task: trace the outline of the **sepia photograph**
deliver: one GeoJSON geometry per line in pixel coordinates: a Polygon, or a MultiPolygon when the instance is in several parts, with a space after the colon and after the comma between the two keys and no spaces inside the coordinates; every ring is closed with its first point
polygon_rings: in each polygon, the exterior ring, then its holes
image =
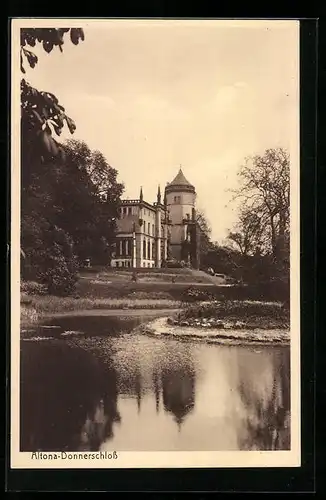
{"type": "Polygon", "coordinates": [[[11,468],[300,467],[300,253],[299,180],[300,170],[299,117],[299,22],[294,20],[82,19],[28,19],[12,19],[11,24],[11,468]]]}

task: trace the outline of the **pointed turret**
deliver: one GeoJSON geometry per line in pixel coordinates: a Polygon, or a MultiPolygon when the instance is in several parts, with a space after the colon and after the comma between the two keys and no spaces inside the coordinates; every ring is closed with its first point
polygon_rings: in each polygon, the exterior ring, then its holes
{"type": "Polygon", "coordinates": [[[143,190],[141,185],[140,192],[140,197],[139,198],[142,203],[143,200],[143,190]]]}
{"type": "Polygon", "coordinates": [[[157,199],[157,203],[160,204],[161,204],[161,194],[160,185],[158,185],[157,199]]]}
{"type": "Polygon", "coordinates": [[[185,192],[191,192],[195,193],[195,189],[193,185],[186,179],[180,165],[180,168],[176,177],[169,183],[167,185],[165,189],[167,193],[172,192],[180,191],[185,192]]]}

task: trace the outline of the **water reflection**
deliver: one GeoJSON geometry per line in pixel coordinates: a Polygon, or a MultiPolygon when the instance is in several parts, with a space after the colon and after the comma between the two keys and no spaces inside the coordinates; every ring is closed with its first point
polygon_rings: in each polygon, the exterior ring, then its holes
{"type": "Polygon", "coordinates": [[[185,418],[193,409],[195,405],[195,374],[193,370],[186,369],[184,370],[179,366],[175,371],[162,373],[162,384],[164,409],[174,415],[174,418],[180,428],[185,418]]]}
{"type": "MultiPolygon", "coordinates": [[[[290,449],[290,424],[289,351],[283,348],[263,348],[259,351],[238,346],[232,347],[211,345],[160,338],[152,338],[132,333],[121,333],[121,323],[114,322],[112,335],[103,335],[110,327],[108,323],[95,323],[103,329],[94,337],[94,322],[88,323],[80,318],[75,318],[61,327],[86,333],[75,337],[40,343],[22,342],[21,363],[21,449],[25,451],[44,450],[142,450],[265,450],[290,449]]],[[[129,322],[126,330],[132,330],[129,322]]]]}
{"type": "Polygon", "coordinates": [[[118,393],[115,371],[99,363],[85,352],[59,341],[48,343],[24,343],[21,355],[21,389],[20,393],[21,405],[21,451],[56,451],[65,450],[70,451],[79,449],[86,450],[98,450],[101,443],[106,437],[112,436],[113,423],[121,421],[117,406],[118,393]]]}
{"type": "Polygon", "coordinates": [[[290,378],[289,355],[287,350],[281,349],[274,358],[272,367],[267,384],[261,381],[259,388],[253,383],[248,383],[248,376],[246,372],[246,366],[240,361],[239,365],[241,378],[239,386],[239,393],[242,401],[246,409],[246,414],[245,423],[247,431],[245,435],[240,437],[239,447],[242,449],[269,450],[290,450],[290,378]]]}

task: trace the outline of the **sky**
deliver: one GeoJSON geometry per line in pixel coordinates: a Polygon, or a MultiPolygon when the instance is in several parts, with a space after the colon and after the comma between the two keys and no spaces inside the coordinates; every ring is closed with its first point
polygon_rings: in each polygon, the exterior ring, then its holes
{"type": "Polygon", "coordinates": [[[290,151],[296,146],[298,123],[299,33],[297,21],[228,21],[112,20],[90,21],[81,20],[76,23],[85,30],[85,40],[75,47],[67,38],[62,54],[57,48],[48,54],[41,50],[31,49],[40,57],[35,69],[28,69],[25,78],[39,89],[54,93],[78,127],[72,137],[67,132],[62,137],[84,140],[90,148],[100,150],[111,165],[119,171],[118,179],[125,184],[124,198],[139,198],[139,186],[143,186],[144,199],[149,202],[155,201],[158,183],[162,188],[176,176],[181,165],[186,178],[196,187],[198,208],[203,210],[212,228],[212,240],[222,242],[236,221],[236,207],[230,204],[230,190],[237,186],[237,171],[247,156],[264,153],[267,148],[282,147],[290,151]]]}

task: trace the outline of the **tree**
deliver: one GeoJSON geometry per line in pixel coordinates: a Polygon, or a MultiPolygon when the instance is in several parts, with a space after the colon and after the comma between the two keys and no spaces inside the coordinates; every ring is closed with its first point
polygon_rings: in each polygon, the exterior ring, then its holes
{"type": "Polygon", "coordinates": [[[211,243],[209,248],[207,252],[203,255],[202,262],[202,266],[206,268],[212,268],[216,272],[230,276],[235,278],[239,280],[245,279],[245,270],[243,264],[243,258],[239,251],[229,247],[221,245],[217,243],[211,243]]]}
{"type": "Polygon", "coordinates": [[[239,189],[235,191],[235,197],[241,201],[240,209],[239,222],[235,232],[229,233],[229,240],[236,244],[242,253],[247,254],[271,255],[276,275],[281,276],[289,270],[289,235],[290,213],[290,165],[288,152],[281,148],[276,149],[267,149],[262,156],[257,155],[246,159],[245,163],[240,169],[238,174],[241,184],[239,189]]]}
{"type": "MultiPolygon", "coordinates": [[[[50,92],[46,91],[40,91],[34,88],[23,78],[21,81],[21,128],[23,163],[28,166],[36,159],[43,161],[55,156],[61,152],[60,146],[57,141],[53,138],[53,132],[59,137],[65,123],[72,134],[75,130],[76,126],[73,120],[66,114],[65,109],[59,102],[56,96],[50,92]]],[[[78,28],[65,28],[53,29],[35,28],[33,29],[21,29],[20,38],[20,65],[22,74],[26,74],[25,65],[26,61],[31,68],[34,68],[38,62],[38,58],[35,53],[25,47],[27,46],[34,47],[40,43],[44,49],[48,54],[57,46],[62,53],[64,42],[64,36],[70,34],[70,39],[73,44],[77,45],[80,39],[84,41],[84,33],[82,29],[78,28]]]]}
{"type": "Polygon", "coordinates": [[[229,231],[228,237],[227,237],[233,248],[234,245],[240,251],[241,255],[245,256],[262,253],[262,229],[258,215],[256,213],[243,209],[240,213],[238,222],[234,231],[229,231]]]}
{"type": "Polygon", "coordinates": [[[211,231],[211,227],[204,211],[200,209],[196,211],[196,222],[198,226],[200,235],[200,253],[203,254],[209,249],[211,243],[210,240],[211,231]]]}
{"type": "Polygon", "coordinates": [[[118,209],[124,186],[117,181],[118,171],[110,166],[101,152],[97,151],[91,151],[84,141],[68,140],[64,145],[65,156],[66,160],[63,168],[64,178],[61,182],[57,193],[58,205],[64,209],[57,214],[57,221],[73,238],[77,255],[82,260],[90,256],[99,263],[106,263],[110,260],[109,249],[115,237],[116,227],[116,220],[118,216],[118,209]]]}
{"type": "MultiPolygon", "coordinates": [[[[75,123],[67,114],[55,95],[47,91],[40,91],[34,88],[23,78],[21,82],[21,205],[22,214],[21,231],[22,246],[26,254],[25,265],[22,270],[25,276],[43,281],[51,293],[68,294],[74,289],[77,265],[73,249],[73,243],[69,234],[56,224],[56,216],[61,207],[57,206],[56,187],[65,176],[62,167],[64,158],[63,149],[52,134],[60,135],[65,123],[72,134],[76,129],[75,123]]],[[[26,47],[41,45],[48,54],[56,46],[62,51],[64,36],[70,34],[70,41],[76,45],[85,38],[82,29],[62,29],[22,29],[20,42],[21,70],[25,75],[25,62],[33,69],[38,62],[37,55],[26,47]]]]}

